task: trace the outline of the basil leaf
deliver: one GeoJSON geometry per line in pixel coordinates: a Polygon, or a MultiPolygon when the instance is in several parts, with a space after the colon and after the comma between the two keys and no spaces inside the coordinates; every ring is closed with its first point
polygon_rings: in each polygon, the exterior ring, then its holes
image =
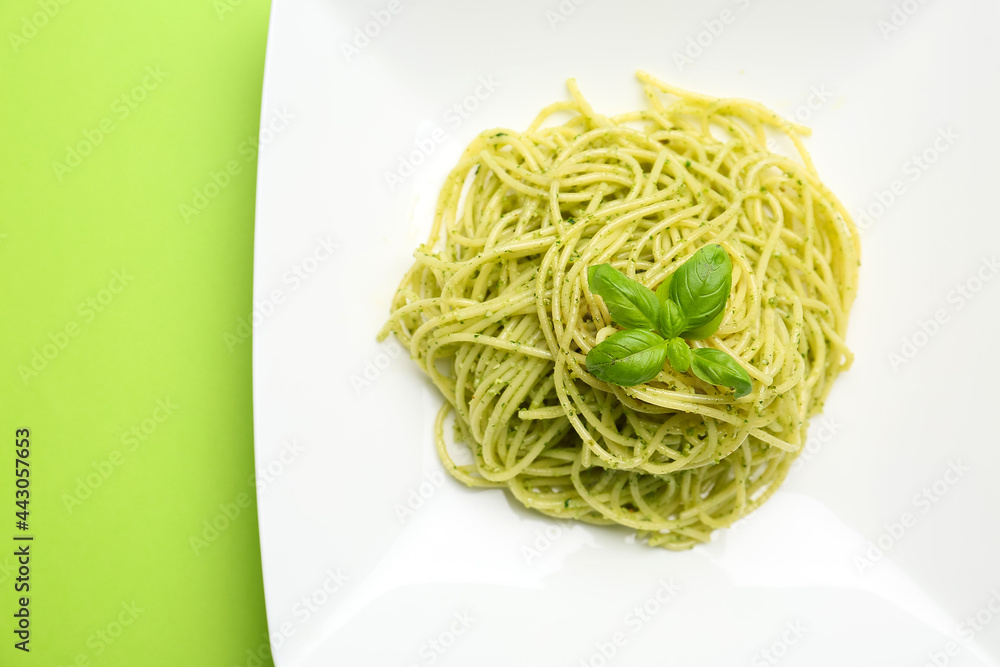
{"type": "MultiPolygon", "coordinates": [[[[683,330],[679,334],[675,334],[686,340],[701,340],[709,337],[716,333],[725,314],[724,307],[711,321],[698,327],[683,330]]],[[[669,300],[669,286],[672,280],[674,274],[670,274],[657,288],[656,293],[661,303],[661,313],[665,301],[669,300]]]]}
{"type": "Polygon", "coordinates": [[[702,326],[687,330],[682,332],[682,337],[687,340],[702,340],[711,336],[717,332],[725,313],[723,308],[712,320],[702,326]]]}
{"type": "Polygon", "coordinates": [[[587,370],[600,380],[623,386],[632,386],[646,382],[655,377],[663,368],[667,353],[667,348],[663,339],[654,332],[643,329],[632,329],[615,333],[592,349],[586,357],[587,370]]]}
{"type": "Polygon", "coordinates": [[[665,281],[657,289],[655,293],[660,304],[660,310],[659,331],[664,337],[669,339],[678,336],[687,326],[686,319],[682,311],[675,301],[670,300],[667,293],[669,282],[665,281]]]}
{"type": "Polygon", "coordinates": [[[734,388],[736,399],[751,393],[752,385],[749,375],[743,367],[727,353],[711,348],[699,348],[692,351],[691,368],[695,376],[709,383],[734,388]]]}
{"type": "Polygon", "coordinates": [[[669,340],[667,344],[667,357],[672,367],[677,371],[681,373],[687,372],[691,364],[692,355],[689,346],[683,339],[675,337],[669,340]]]}
{"type": "Polygon", "coordinates": [[[712,334],[718,326],[707,334],[699,328],[715,320],[724,309],[732,284],[732,263],[726,251],[719,245],[709,245],[701,248],[672,274],[667,290],[669,298],[678,304],[687,320],[688,332],[695,333],[704,338],[712,334]]]}
{"type": "Polygon", "coordinates": [[[660,305],[656,295],[648,288],[629,278],[608,264],[588,267],[588,282],[591,293],[602,297],[613,320],[620,325],[632,329],[656,329],[659,323],[660,305]]]}

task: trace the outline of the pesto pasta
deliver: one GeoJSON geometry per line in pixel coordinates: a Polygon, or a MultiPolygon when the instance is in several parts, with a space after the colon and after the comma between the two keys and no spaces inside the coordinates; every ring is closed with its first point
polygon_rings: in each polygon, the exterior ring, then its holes
{"type": "Polygon", "coordinates": [[[626,526],[651,545],[680,550],[708,541],[713,530],[729,525],[762,504],[780,484],[804,444],[809,418],[821,410],[835,377],[853,361],[844,339],[857,284],[860,249],[857,231],[847,211],[820,180],[801,138],[809,132],[753,101],[714,98],[682,91],[639,71],[648,107],[609,118],[594,111],[570,79],[571,99],[547,106],[524,132],[501,128],[481,133],[470,144],[442,187],[429,240],[420,247],[392,302],[391,317],[379,337],[395,334],[446,399],[436,422],[437,451],[451,475],[468,486],[505,488],[527,507],[553,517],[626,526]],[[586,355],[615,330],[605,303],[589,290],[587,268],[605,263],[653,291],[702,246],[721,245],[732,263],[731,291],[716,333],[691,345],[726,352],[749,374],[753,388],[745,397],[665,365],[652,380],[629,387],[602,382],[587,370],[586,355]],[[453,458],[454,447],[468,447],[473,463],[461,466],[453,458]],[[455,444],[448,444],[446,422],[453,412],[455,444]]]}

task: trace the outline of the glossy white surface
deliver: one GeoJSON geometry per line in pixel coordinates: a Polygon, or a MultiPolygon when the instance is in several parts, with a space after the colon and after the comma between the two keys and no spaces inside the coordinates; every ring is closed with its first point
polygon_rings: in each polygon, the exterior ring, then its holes
{"type": "Polygon", "coordinates": [[[996,425],[1000,231],[996,205],[1000,135],[997,124],[1000,8],[994,2],[795,2],[791,0],[613,3],[609,0],[483,3],[434,0],[354,3],[325,0],[274,0],[268,48],[259,167],[255,266],[254,393],[260,529],[269,624],[277,666],[364,665],[924,665],[998,665],[1000,649],[1000,445],[996,425]],[[433,450],[431,430],[439,398],[398,346],[373,340],[413,250],[426,236],[440,183],[470,138],[488,126],[524,127],[542,106],[565,97],[564,79],[573,75],[597,109],[611,114],[643,103],[632,72],[640,66],[675,84],[705,93],[756,99],[815,128],[808,144],[821,175],[864,226],[861,285],[848,336],[858,361],[837,383],[822,417],[814,421],[807,452],[781,491],[759,511],[703,547],[677,554],[634,544],[625,531],[563,524],[527,512],[498,490],[471,491],[446,478],[433,450]],[[393,190],[384,178],[422,142],[430,155],[393,190]],[[385,25],[349,58],[342,47],[379,17],[385,25]],[[398,509],[422,495],[419,508],[402,518],[398,509]]]}

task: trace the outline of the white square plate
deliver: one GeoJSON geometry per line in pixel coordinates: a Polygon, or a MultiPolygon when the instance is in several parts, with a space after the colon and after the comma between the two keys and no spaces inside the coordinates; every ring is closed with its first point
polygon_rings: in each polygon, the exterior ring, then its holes
{"type": "Polygon", "coordinates": [[[708,2],[513,1],[486,4],[451,0],[274,0],[268,46],[259,162],[254,289],[254,400],[259,513],[269,627],[278,667],[345,665],[846,665],[997,665],[1000,651],[1000,448],[996,421],[1000,230],[996,203],[1000,182],[999,5],[994,2],[723,0],[708,2]],[[680,554],[635,544],[624,531],[556,522],[524,510],[500,490],[468,490],[445,475],[433,449],[432,424],[440,399],[397,343],[375,343],[397,284],[429,228],[438,189],[467,142],[484,128],[525,127],[544,105],[566,98],[565,79],[573,75],[595,108],[610,115],[642,106],[636,68],[693,91],[755,99],[815,129],[807,143],[821,176],[854,214],[863,234],[863,267],[848,339],[858,360],[839,380],[790,479],[762,509],[701,547],[680,554]]]}

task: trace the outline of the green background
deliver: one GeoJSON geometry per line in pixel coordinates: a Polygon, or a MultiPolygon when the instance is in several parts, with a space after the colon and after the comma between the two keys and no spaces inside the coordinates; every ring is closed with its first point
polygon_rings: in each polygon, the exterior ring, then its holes
{"type": "Polygon", "coordinates": [[[254,493],[250,341],[228,347],[222,336],[250,313],[257,136],[269,3],[240,0],[148,3],[76,0],[4,0],[0,5],[0,333],[4,359],[0,393],[0,547],[0,665],[265,665],[268,656],[254,493]],[[31,429],[31,653],[13,649],[14,576],[14,430],[31,429]],[[227,177],[225,167],[234,160],[239,172],[227,177]]]}

